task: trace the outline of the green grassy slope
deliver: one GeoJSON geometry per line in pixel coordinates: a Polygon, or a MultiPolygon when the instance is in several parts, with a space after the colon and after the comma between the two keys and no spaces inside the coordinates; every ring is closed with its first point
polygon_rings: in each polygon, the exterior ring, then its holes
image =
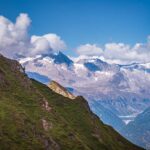
{"type": "Polygon", "coordinates": [[[138,150],[142,149],[138,147],[129,142],[118,134],[115,130],[108,126],[103,124],[98,118],[98,117],[91,112],[87,103],[82,97],[78,97],[74,100],[71,100],[55,93],[46,86],[34,80],[28,79],[20,65],[15,61],[7,59],[0,55],[0,150],[45,150],[103,150],[138,150]]]}

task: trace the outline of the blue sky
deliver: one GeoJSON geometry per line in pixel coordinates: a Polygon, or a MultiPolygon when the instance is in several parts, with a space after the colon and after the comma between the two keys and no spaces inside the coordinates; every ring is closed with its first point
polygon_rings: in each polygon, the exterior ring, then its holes
{"type": "Polygon", "coordinates": [[[8,18],[14,22],[16,18],[20,13],[27,13],[32,20],[32,24],[30,28],[30,34],[42,35],[48,33],[55,33],[60,36],[67,43],[68,49],[71,49],[66,53],[74,55],[75,53],[73,49],[78,46],[82,44],[90,43],[94,43],[100,45],[110,42],[120,42],[127,43],[132,45],[138,42],[146,42],[147,37],[150,33],[150,0],[73,0],[38,0],[34,1],[28,0],[0,0],[0,14],[8,18]]]}

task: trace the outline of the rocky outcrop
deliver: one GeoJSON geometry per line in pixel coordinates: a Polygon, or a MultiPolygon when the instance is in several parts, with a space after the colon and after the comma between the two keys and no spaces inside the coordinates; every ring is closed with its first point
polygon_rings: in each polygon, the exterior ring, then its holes
{"type": "Polygon", "coordinates": [[[55,81],[51,81],[49,85],[47,86],[55,92],[59,94],[65,96],[63,97],[67,97],[71,99],[75,99],[75,96],[71,93],[68,91],[67,90],[66,88],[65,88],[55,81]]]}

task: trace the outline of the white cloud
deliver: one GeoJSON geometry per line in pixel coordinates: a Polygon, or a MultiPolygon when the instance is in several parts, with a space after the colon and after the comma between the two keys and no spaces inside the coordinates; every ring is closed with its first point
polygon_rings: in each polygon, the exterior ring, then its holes
{"type": "MultiPolygon", "coordinates": [[[[53,33],[50,33],[40,36],[35,35],[29,36],[28,31],[31,21],[27,14],[21,13],[16,19],[15,23],[14,23],[8,19],[2,16],[0,16],[0,53],[1,53],[6,56],[11,58],[15,57],[16,54],[21,54],[27,56],[32,56],[40,54],[48,54],[53,52],[57,52],[66,49],[66,45],[65,43],[61,38],[61,37],[53,33]]],[[[99,46],[95,44],[90,44],[80,45],[76,50],[79,55],[94,56],[98,56],[104,60],[113,63],[123,63],[142,62],[142,63],[146,62],[150,62],[150,36],[149,36],[146,43],[137,43],[133,46],[127,45],[129,44],[119,43],[107,43],[102,47],[99,46]]]]}
{"type": "Polygon", "coordinates": [[[27,14],[21,13],[17,18],[15,23],[2,16],[0,16],[0,53],[1,53],[6,56],[11,58],[15,57],[16,54],[21,54],[27,56],[31,56],[39,54],[43,54],[50,53],[53,51],[63,50],[66,49],[66,45],[65,43],[58,35],[50,33],[42,36],[38,36],[34,35],[30,37],[28,33],[28,29],[31,23],[31,21],[27,14]]]}
{"type": "Polygon", "coordinates": [[[16,23],[12,23],[11,21],[6,18],[2,16],[0,16],[0,48],[0,52],[5,55],[9,57],[10,57],[16,53],[20,51],[20,53],[25,50],[27,43],[29,39],[28,40],[28,35],[27,30],[30,24],[30,20],[27,14],[20,14],[18,18],[16,19],[16,23]]]}
{"type": "Polygon", "coordinates": [[[144,44],[141,44],[137,43],[132,47],[129,45],[122,43],[109,43],[105,45],[104,54],[103,54],[106,59],[118,60],[123,63],[141,62],[149,62],[150,60],[150,46],[148,46],[148,43],[144,44]]]}
{"type": "Polygon", "coordinates": [[[22,13],[17,17],[16,22],[16,24],[15,25],[17,29],[19,29],[26,30],[30,24],[31,22],[31,21],[27,14],[22,13]]]}
{"type": "Polygon", "coordinates": [[[130,45],[122,43],[106,43],[104,46],[104,48],[96,46],[95,44],[91,45],[92,44],[86,44],[81,46],[77,48],[77,52],[79,55],[96,56],[100,56],[104,60],[111,63],[119,63],[123,64],[137,62],[142,62],[142,63],[146,62],[150,62],[150,37],[148,37],[148,39],[147,43],[137,43],[133,46],[131,47],[130,45]]]}
{"type": "Polygon", "coordinates": [[[61,39],[58,35],[51,33],[47,34],[46,34],[42,36],[38,36],[34,35],[31,37],[31,43],[35,43],[36,42],[40,39],[40,42],[42,39],[43,43],[45,41],[46,42],[47,40],[48,45],[46,44],[47,47],[49,44],[49,47],[53,49],[54,51],[58,51],[66,49],[66,45],[64,41],[62,40],[61,39]]]}
{"type": "Polygon", "coordinates": [[[77,47],[77,53],[80,55],[85,55],[90,56],[97,55],[101,55],[103,52],[103,50],[95,44],[86,44],[84,45],[80,45],[82,46],[77,47]]]}
{"type": "Polygon", "coordinates": [[[42,52],[42,54],[52,52],[52,50],[49,44],[48,40],[42,37],[38,37],[38,39],[36,36],[32,36],[31,39],[32,48],[30,50],[29,55],[41,54],[42,52]]]}

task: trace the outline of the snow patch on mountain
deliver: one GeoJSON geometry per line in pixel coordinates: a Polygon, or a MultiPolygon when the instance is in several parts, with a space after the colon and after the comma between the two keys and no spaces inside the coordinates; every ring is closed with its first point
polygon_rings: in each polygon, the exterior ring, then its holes
{"type": "Polygon", "coordinates": [[[150,63],[142,64],[136,63],[124,65],[114,64],[110,64],[99,58],[101,57],[85,56],[81,56],[77,58],[72,59],[60,52],[54,54],[44,55],[40,55],[33,57],[21,58],[19,59],[20,63],[24,66],[27,72],[35,72],[48,77],[50,79],[54,80],[59,83],[65,87],[69,87],[73,89],[73,93],[76,95],[82,95],[89,101],[96,100],[103,106],[118,116],[126,116],[136,114],[138,114],[149,106],[150,106],[150,75],[148,71],[150,63]]]}

